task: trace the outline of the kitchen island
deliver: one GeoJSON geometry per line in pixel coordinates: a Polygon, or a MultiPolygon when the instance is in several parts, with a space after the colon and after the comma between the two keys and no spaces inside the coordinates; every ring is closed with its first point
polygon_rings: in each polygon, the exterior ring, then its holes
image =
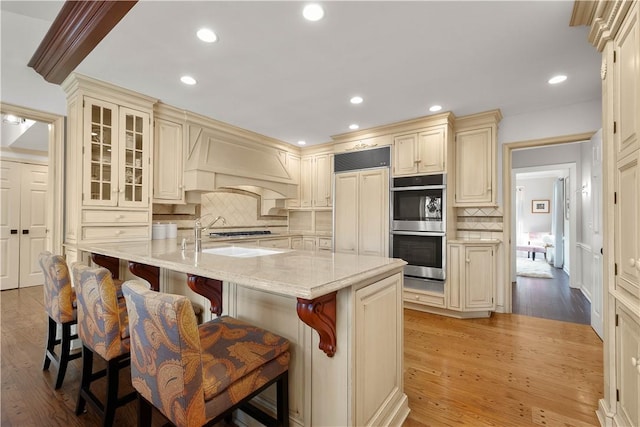
{"type": "MultiPolygon", "coordinates": [[[[292,357],[290,367],[290,423],[301,426],[400,425],[409,413],[407,398],[403,391],[403,329],[402,294],[404,261],[389,258],[282,249],[270,250],[225,244],[205,248],[203,253],[180,249],[175,239],[161,241],[82,244],[77,248],[98,260],[119,260],[115,273],[124,279],[127,269],[155,284],[161,291],[185,294],[198,303],[198,294],[207,296],[215,313],[227,314],[253,323],[286,337],[292,343],[292,357]]],[[[263,395],[262,404],[272,408],[275,398],[269,389],[263,395]]],[[[240,422],[247,421],[239,413],[240,422]]]]}

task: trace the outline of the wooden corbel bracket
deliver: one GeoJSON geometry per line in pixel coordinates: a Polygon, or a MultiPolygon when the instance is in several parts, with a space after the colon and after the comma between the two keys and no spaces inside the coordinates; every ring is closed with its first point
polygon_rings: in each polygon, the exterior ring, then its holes
{"type": "Polygon", "coordinates": [[[223,301],[222,292],[223,282],[219,280],[199,276],[190,274],[187,274],[187,284],[193,291],[209,299],[211,305],[210,310],[214,315],[221,316],[223,309],[223,301]]]}
{"type": "Polygon", "coordinates": [[[337,292],[333,292],[310,300],[308,299],[298,298],[297,309],[298,317],[306,324],[318,332],[320,339],[319,348],[326,353],[328,357],[333,357],[336,351],[336,346],[337,342],[336,335],[336,300],[337,292]]]}
{"type": "Polygon", "coordinates": [[[152,266],[137,262],[129,261],[128,264],[129,271],[135,275],[144,279],[148,281],[151,285],[151,289],[157,292],[159,291],[159,277],[160,267],[152,266]]]}

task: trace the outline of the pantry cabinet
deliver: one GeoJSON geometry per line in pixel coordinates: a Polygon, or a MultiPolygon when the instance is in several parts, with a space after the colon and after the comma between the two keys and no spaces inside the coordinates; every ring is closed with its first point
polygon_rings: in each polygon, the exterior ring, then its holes
{"type": "Polygon", "coordinates": [[[77,74],[71,74],[61,85],[67,96],[67,144],[65,156],[65,242],[70,253],[74,253],[73,244],[85,241],[145,240],[150,239],[152,166],[151,162],[153,105],[158,100],[77,74]]]}
{"type": "Polygon", "coordinates": [[[499,109],[463,117],[456,120],[455,125],[454,151],[455,161],[455,174],[454,205],[460,207],[480,207],[495,206],[497,202],[497,126],[502,117],[499,109]]]}
{"type": "Polygon", "coordinates": [[[591,25],[589,41],[603,54],[600,75],[602,81],[603,139],[604,215],[604,282],[607,286],[604,291],[604,398],[599,402],[598,417],[604,425],[640,426],[640,197],[638,190],[640,183],[640,142],[638,138],[640,133],[640,5],[638,1],[602,0],[595,2],[576,2],[575,8],[594,8],[577,16],[591,17],[571,23],[591,25]]]}
{"type": "Polygon", "coordinates": [[[616,311],[616,336],[615,340],[616,352],[616,370],[615,375],[618,388],[616,407],[616,421],[618,426],[640,426],[640,324],[637,317],[633,315],[620,304],[616,311]]]}
{"type": "Polygon", "coordinates": [[[335,215],[335,252],[382,256],[388,256],[389,212],[389,187],[388,168],[383,168],[336,174],[335,181],[336,204],[335,215]]]}
{"type": "Polygon", "coordinates": [[[438,126],[419,132],[396,136],[394,139],[394,177],[407,176],[421,174],[444,173],[446,170],[447,126],[438,126]]]}
{"type": "Polygon", "coordinates": [[[496,266],[495,256],[497,247],[497,242],[481,242],[477,241],[471,242],[458,241],[458,242],[448,244],[448,254],[447,293],[447,308],[464,312],[483,312],[489,316],[489,312],[495,310],[495,300],[496,288],[495,284],[496,266]]]}

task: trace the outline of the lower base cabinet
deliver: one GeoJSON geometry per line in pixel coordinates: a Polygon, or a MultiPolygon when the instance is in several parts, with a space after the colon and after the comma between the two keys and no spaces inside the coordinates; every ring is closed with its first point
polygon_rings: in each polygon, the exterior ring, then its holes
{"type": "Polygon", "coordinates": [[[619,303],[616,309],[616,359],[617,404],[615,419],[617,426],[640,426],[640,332],[640,318],[634,316],[630,310],[619,303]]]}
{"type": "Polygon", "coordinates": [[[495,311],[495,295],[496,291],[495,280],[496,261],[495,263],[496,243],[477,243],[457,242],[448,244],[448,272],[447,283],[448,299],[447,308],[466,312],[481,311],[495,311]]]}

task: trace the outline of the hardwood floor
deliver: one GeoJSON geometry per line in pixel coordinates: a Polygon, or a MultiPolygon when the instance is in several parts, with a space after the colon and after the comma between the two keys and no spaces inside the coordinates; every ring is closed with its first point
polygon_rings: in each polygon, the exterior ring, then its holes
{"type": "MultiPolygon", "coordinates": [[[[517,276],[516,282],[512,286],[512,309],[514,314],[520,314],[524,315],[589,325],[591,308],[590,303],[580,290],[569,287],[569,277],[563,270],[551,267],[553,279],[525,277],[517,276]]],[[[545,262],[543,259],[535,262],[545,262]]]]}
{"type": "Polygon", "coordinates": [[[410,415],[404,427],[440,426],[599,426],[595,413],[598,400],[603,397],[603,378],[602,343],[589,326],[511,314],[495,314],[489,319],[461,320],[405,309],[405,391],[409,398],[410,415]]]}
{"type": "MultiPolygon", "coordinates": [[[[594,412],[603,393],[602,344],[589,326],[516,315],[495,315],[488,319],[460,320],[405,309],[405,387],[411,411],[405,427],[438,426],[592,426],[598,424],[594,412]]],[[[0,425],[5,426],[99,426],[99,420],[92,409],[78,417],[74,413],[80,374],[80,359],[71,362],[62,388],[58,391],[53,390],[56,370],[42,371],[46,321],[42,299],[42,287],[0,292],[1,375],[0,425]]],[[[136,426],[135,402],[117,410],[115,426],[136,426]]],[[[163,424],[163,420],[154,412],[154,426],[163,424]]],[[[121,381],[128,382],[126,369],[121,381]]]]}

